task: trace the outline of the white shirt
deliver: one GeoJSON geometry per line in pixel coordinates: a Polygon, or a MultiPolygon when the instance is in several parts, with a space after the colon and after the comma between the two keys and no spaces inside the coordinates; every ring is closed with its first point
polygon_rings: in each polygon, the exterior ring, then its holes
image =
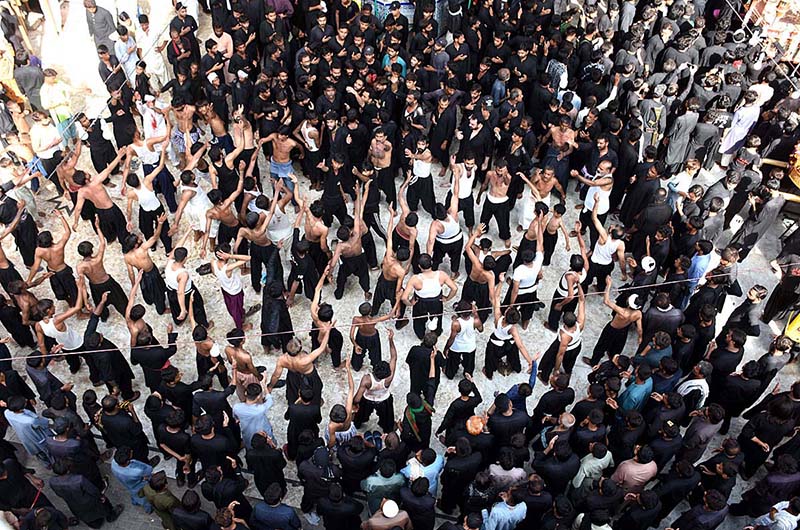
{"type": "Polygon", "coordinates": [[[778,511],[773,519],[769,513],[762,515],[753,522],[754,526],[764,526],[772,530],[794,530],[797,526],[800,516],[791,514],[786,510],[789,506],[789,501],[784,501],[776,504],[772,507],[778,511]]]}

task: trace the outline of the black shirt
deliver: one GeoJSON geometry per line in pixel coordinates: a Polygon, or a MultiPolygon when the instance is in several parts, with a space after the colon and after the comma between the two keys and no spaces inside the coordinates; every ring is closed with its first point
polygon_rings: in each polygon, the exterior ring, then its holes
{"type": "Polygon", "coordinates": [[[533,469],[542,477],[549,491],[554,494],[561,494],[566,490],[567,486],[577,473],[580,466],[580,460],[576,454],[571,453],[567,459],[563,461],[559,461],[555,456],[545,454],[541,452],[537,452],[532,465],[533,469]]]}
{"type": "Polygon", "coordinates": [[[459,397],[451,403],[436,433],[439,434],[447,430],[448,431],[467,420],[470,417],[474,415],[475,408],[482,402],[482,398],[475,387],[475,396],[471,396],[464,400],[459,397]]]}
{"type": "Polygon", "coordinates": [[[239,450],[239,445],[232,434],[229,429],[223,429],[216,432],[214,437],[205,440],[200,434],[195,434],[191,436],[191,447],[192,453],[200,462],[204,470],[205,469],[216,466],[223,466],[226,461],[226,456],[235,456],[239,450]]]}
{"type": "Polygon", "coordinates": [[[418,497],[412,493],[409,487],[402,487],[399,492],[402,506],[407,512],[415,530],[433,530],[436,516],[435,509],[436,500],[428,493],[421,497],[418,497]]]}
{"type": "Polygon", "coordinates": [[[158,443],[163,444],[170,448],[173,451],[180,455],[189,455],[191,452],[191,436],[183,430],[181,430],[175,433],[169,432],[166,425],[162,424],[157,427],[155,435],[158,443]]]}
{"type": "Polygon", "coordinates": [[[377,450],[373,447],[365,447],[363,451],[357,453],[352,450],[349,445],[346,444],[339,447],[337,453],[338,459],[343,471],[342,480],[347,490],[352,491],[360,490],[360,482],[372,474],[375,470],[375,463],[377,456],[377,450]]]}
{"type": "Polygon", "coordinates": [[[134,440],[137,440],[143,433],[141,425],[132,418],[128,413],[121,411],[112,415],[103,412],[100,419],[107,441],[114,447],[131,446],[134,440]]]}
{"type": "Polygon", "coordinates": [[[225,391],[211,390],[204,390],[193,395],[192,410],[192,415],[198,417],[205,413],[213,417],[217,429],[221,428],[223,421],[223,412],[227,413],[229,418],[233,417],[231,408],[227,400],[228,397],[234,393],[236,389],[235,385],[231,385],[225,391]]]}
{"type": "Polygon", "coordinates": [[[286,482],[283,470],[286,466],[286,460],[283,455],[282,451],[273,447],[267,446],[263,448],[248,450],[245,457],[248,469],[253,473],[255,485],[262,494],[271,483],[278,483],[285,492],[286,488],[286,482]]]}
{"type": "Polygon", "coordinates": [[[210,514],[202,510],[194,512],[187,512],[184,508],[179,506],[172,511],[172,517],[176,527],[181,530],[210,530],[215,524],[210,514]]]}
{"type": "Polygon", "coordinates": [[[490,416],[487,424],[490,432],[496,437],[496,449],[505,446],[510,445],[510,439],[514,434],[521,433],[526,426],[529,420],[528,416],[525,412],[518,410],[512,410],[511,415],[507,416],[497,412],[490,416]]]}
{"type": "Polygon", "coordinates": [[[8,476],[4,479],[0,480],[0,509],[8,511],[12,509],[29,509],[34,503],[37,496],[37,490],[24,475],[24,470],[16,459],[8,458],[2,461],[8,476]]]}
{"type": "Polygon", "coordinates": [[[360,515],[363,509],[363,505],[359,502],[349,497],[344,497],[340,502],[334,502],[327,498],[321,498],[317,503],[317,513],[322,517],[325,528],[342,530],[350,528],[359,528],[361,522],[360,515]]]}

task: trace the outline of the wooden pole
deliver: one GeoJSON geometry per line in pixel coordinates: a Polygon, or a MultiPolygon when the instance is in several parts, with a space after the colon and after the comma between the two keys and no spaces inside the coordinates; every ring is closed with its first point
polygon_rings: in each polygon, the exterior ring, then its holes
{"type": "MultiPolygon", "coordinates": [[[[27,21],[23,15],[19,8],[20,0],[8,0],[8,2],[18,19],[19,30],[22,37],[23,42],[29,53],[33,54],[34,52],[33,47],[28,34],[26,25],[27,21]]],[[[47,4],[47,0],[43,0],[42,5],[47,4]]]]}

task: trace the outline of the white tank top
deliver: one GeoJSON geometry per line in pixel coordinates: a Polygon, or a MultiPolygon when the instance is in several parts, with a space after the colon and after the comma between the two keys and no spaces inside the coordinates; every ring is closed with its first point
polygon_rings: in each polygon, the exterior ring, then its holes
{"type": "Polygon", "coordinates": [[[373,375],[369,374],[370,380],[370,386],[363,392],[363,397],[373,402],[381,402],[386,400],[391,394],[390,387],[385,384],[385,380],[376,380],[373,375]]]}
{"type": "Polygon", "coordinates": [[[278,206],[276,208],[267,228],[268,234],[271,240],[276,242],[284,240],[292,236],[293,231],[293,227],[288,215],[278,206]]]}
{"type": "Polygon", "coordinates": [[[181,192],[185,190],[196,192],[189,201],[189,206],[194,209],[201,209],[205,210],[209,209],[213,206],[206,193],[200,186],[193,186],[181,185],[181,192]]]}
{"type": "Polygon", "coordinates": [[[156,211],[161,205],[159,200],[154,191],[149,190],[142,185],[139,189],[132,188],[138,200],[140,208],[145,211],[150,212],[156,211]]]}
{"type": "Polygon", "coordinates": [[[461,240],[463,236],[459,222],[455,220],[448,214],[446,218],[440,221],[443,227],[443,231],[439,234],[436,235],[436,241],[445,244],[450,244],[461,240]]]}
{"type": "MultiPolygon", "coordinates": [[[[598,215],[606,214],[610,208],[610,204],[609,199],[611,190],[603,190],[598,186],[592,186],[588,188],[584,203],[583,212],[591,212],[594,207],[595,201],[599,201],[598,215]]],[[[597,179],[597,177],[594,178],[593,181],[597,179]]]]}
{"type": "MultiPolygon", "coordinates": [[[[505,342],[513,340],[513,336],[510,331],[514,324],[506,324],[501,326],[497,325],[490,338],[490,341],[494,344],[498,346],[503,346],[505,342]]],[[[504,317],[500,322],[505,322],[504,317]]]]}
{"type": "Polygon", "coordinates": [[[135,152],[137,157],[142,164],[153,165],[158,165],[160,158],[160,152],[154,151],[149,150],[145,144],[141,145],[137,145],[133,142],[131,146],[135,152]]]}
{"type": "Polygon", "coordinates": [[[429,178],[431,175],[431,162],[427,162],[417,159],[413,163],[413,173],[414,177],[419,178],[429,178]]]}
{"type": "Polygon", "coordinates": [[[185,268],[181,266],[177,270],[173,270],[172,265],[176,262],[172,259],[168,259],[165,269],[165,282],[168,288],[177,291],[179,285],[178,276],[183,272],[187,272],[187,279],[185,287],[184,294],[190,292],[192,288],[192,281],[191,276],[185,268]]]}
{"type": "MultiPolygon", "coordinates": [[[[345,443],[354,437],[358,434],[358,432],[353,422],[351,422],[349,429],[345,431],[335,431],[334,434],[336,446],[338,446],[345,443]]],[[[327,424],[323,432],[323,437],[327,445],[329,441],[329,429],[327,424]]]]}
{"type": "Polygon", "coordinates": [[[519,282],[518,295],[531,293],[536,291],[539,269],[536,265],[536,261],[529,266],[522,264],[515,269],[513,275],[513,280],[519,282]]]}
{"type": "Polygon", "coordinates": [[[300,131],[304,139],[308,146],[308,150],[312,152],[318,152],[319,148],[315,140],[309,137],[309,131],[315,129],[309,125],[307,121],[303,121],[300,131]]]}
{"type": "Polygon", "coordinates": [[[262,193],[253,194],[253,198],[247,203],[247,211],[252,212],[259,214],[266,214],[268,210],[265,210],[256,206],[256,199],[260,196],[265,194],[262,193]]]}
{"type": "Polygon", "coordinates": [[[438,279],[438,277],[427,278],[421,276],[422,284],[421,288],[415,291],[416,296],[419,298],[435,298],[441,295],[442,289],[438,279]]]}
{"type": "Polygon", "coordinates": [[[472,191],[474,184],[476,174],[477,166],[473,167],[471,171],[467,170],[463,163],[460,166],[462,171],[459,182],[459,199],[465,199],[472,196],[472,191]]]}
{"type": "Polygon", "coordinates": [[[609,236],[605,243],[601,244],[599,239],[595,245],[594,250],[590,260],[599,265],[610,265],[613,261],[613,256],[619,246],[619,241],[613,239],[609,236]]]}
{"type": "MultiPolygon", "coordinates": [[[[575,274],[575,271],[566,271],[562,276],[557,287],[557,292],[559,296],[567,296],[568,292],[567,274],[575,274]]],[[[578,276],[578,282],[581,283],[585,280],[586,276],[586,270],[581,268],[581,272],[578,276]]],[[[573,294],[577,295],[577,290],[573,290],[573,294]]]]}
{"type": "Polygon", "coordinates": [[[571,350],[576,348],[580,346],[582,342],[582,335],[580,327],[576,327],[576,329],[571,332],[564,327],[563,324],[559,324],[559,331],[565,334],[570,337],[570,341],[567,345],[566,349],[571,350]]]}
{"type": "Polygon", "coordinates": [[[216,259],[212,263],[213,270],[222,290],[229,295],[236,295],[242,292],[243,287],[240,272],[238,268],[232,271],[230,276],[228,276],[224,265],[220,268],[216,259]]]}
{"type": "Polygon", "coordinates": [[[461,328],[459,332],[456,336],[450,348],[451,351],[462,353],[468,353],[476,350],[476,345],[477,333],[474,326],[474,317],[470,315],[468,318],[457,318],[461,328]]]}
{"type": "Polygon", "coordinates": [[[47,336],[55,340],[58,344],[62,345],[63,350],[68,351],[73,351],[79,349],[83,344],[83,340],[80,334],[70,327],[66,325],[66,331],[60,331],[55,326],[54,320],[51,318],[47,323],[43,319],[40,324],[43,333],[47,336]]]}

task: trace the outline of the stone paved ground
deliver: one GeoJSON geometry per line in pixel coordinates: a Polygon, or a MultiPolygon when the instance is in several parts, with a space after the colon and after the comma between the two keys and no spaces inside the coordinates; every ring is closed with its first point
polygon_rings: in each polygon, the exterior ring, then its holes
{"type": "MultiPolygon", "coordinates": [[[[102,108],[103,96],[91,74],[96,72],[93,56],[82,56],[80,61],[75,60],[76,50],[87,50],[87,37],[81,37],[79,18],[61,37],[45,36],[47,53],[43,53],[45,66],[54,66],[75,82],[74,110],[102,108]]],[[[739,280],[745,290],[757,282],[771,289],[777,281],[769,270],[768,262],[777,252],[779,245],[777,238],[784,228],[778,223],[740,269],[739,280]]],[[[224,345],[224,334],[233,326],[212,275],[197,278],[197,284],[205,299],[210,318],[218,324],[210,334],[224,345]]],[[[325,385],[323,415],[336,403],[341,403],[346,391],[346,379],[341,371],[333,369],[328,359],[322,358],[318,368],[325,385]]],[[[403,362],[406,352],[418,341],[409,327],[397,333],[396,340],[400,358],[399,369],[394,388],[397,418],[401,413],[409,370],[403,362]]],[[[585,349],[590,349],[609,316],[598,295],[588,297],[585,349]]],[[[345,298],[338,302],[333,301],[331,288],[326,288],[323,297],[334,303],[339,326],[347,326],[362,298],[360,291],[352,281],[345,298]]],[[[185,372],[185,380],[192,381],[195,377],[194,352],[186,326],[178,330],[180,345],[172,362],[185,372]]],[[[550,268],[545,273],[540,297],[547,302],[569,257],[560,243],[550,268]]],[[[546,350],[554,336],[540,324],[543,315],[540,311],[523,337],[529,351],[546,350]]],[[[490,382],[477,372],[476,381],[488,403],[494,391],[506,391],[512,384],[527,380],[527,374],[513,374],[507,377],[497,376],[490,382]]],[[[139,509],[129,506],[121,519],[109,527],[134,529],[152,527],[154,521],[139,509]]],[[[116,344],[122,346],[128,344],[128,335],[123,319],[112,311],[112,316],[99,330],[116,344]]],[[[106,256],[106,268],[127,289],[127,277],[118,244],[110,244],[106,256]]],[[[309,329],[308,301],[298,296],[299,303],[291,311],[294,326],[307,348],[311,342],[302,330],[309,329]]],[[[282,418],[286,405],[283,390],[277,390],[271,419],[278,441],[284,443],[286,426],[282,418]]],[[[437,395],[438,411],[434,420],[437,427],[449,402],[457,396],[456,384],[444,379],[437,395]]],[[[93,231],[83,222],[67,247],[67,260],[71,263],[77,262],[76,246],[82,240],[95,241],[93,231]]],[[[54,372],[65,381],[75,381],[77,395],[91,387],[85,370],[74,376],[70,375],[65,365],[55,365],[54,372]]],[[[760,338],[749,338],[746,348],[746,360],[761,356],[772,336],[766,328],[760,338]]],[[[258,365],[265,365],[270,372],[274,366],[274,356],[262,354],[257,337],[246,343],[258,365]]],[[[167,319],[149,309],[146,318],[162,341],[166,338],[167,319]]],[[[586,394],[585,377],[590,368],[578,361],[573,379],[578,397],[586,394]]],[[[777,378],[785,389],[797,378],[797,368],[792,364],[777,378]]],[[[482,367],[485,344],[491,330],[490,326],[479,340],[477,366],[482,367]]],[[[291,485],[287,502],[298,507],[301,488],[291,485]]],[[[125,502],[124,494],[113,480],[109,495],[116,501],[125,502]]],[[[446,193],[444,179],[435,178],[436,197],[441,201],[446,193]]],[[[58,221],[51,215],[42,220],[44,227],[59,233],[58,221]]],[[[546,388],[539,383],[528,405],[532,408],[546,388]]],[[[3,247],[16,262],[19,258],[9,237],[3,247]]],[[[745,520],[730,518],[723,526],[727,529],[744,526],[745,520]]],[[[245,305],[249,306],[261,300],[247,288],[245,305]]],[[[189,263],[193,269],[201,263],[196,250],[191,250],[189,263]]],[[[739,301],[729,300],[720,321],[726,317],[739,301]]],[[[203,39],[208,31],[208,19],[202,16],[200,34],[203,39]]],[[[419,234],[427,234],[430,219],[421,219],[419,234]]],[[[45,285],[33,291],[41,297],[52,296],[45,285]]],[[[567,211],[568,222],[572,224],[578,215],[571,206],[567,211]]],[[[737,502],[743,486],[740,481],[733,493],[732,502],[737,502]]],[[[290,464],[286,471],[288,478],[296,479],[295,465],[290,464]]],[[[737,434],[743,423],[734,419],[731,435],[737,434]]],[[[55,193],[47,187],[40,195],[40,200],[49,198],[55,193]]],[[[140,418],[145,418],[142,399],[136,405],[140,418]]],[[[160,267],[166,262],[161,252],[155,258],[160,267]]],[[[714,182],[714,175],[704,175],[702,183],[714,182]]],[[[124,209],[117,187],[112,193],[124,209]]],[[[28,353],[12,347],[15,357],[28,353]]],[[[83,168],[92,167],[86,158],[80,163],[83,168]]],[[[383,255],[382,242],[378,239],[378,255],[383,255]]],[[[378,429],[374,416],[368,427],[378,429]]],[[[575,204],[576,198],[571,191],[569,205],[575,204]]],[[[434,449],[443,450],[438,441],[434,441],[434,449]]],[[[512,213],[512,225],[516,224],[517,213],[512,213]]],[[[173,483],[173,491],[180,497],[181,493],[173,483]]],[[[614,277],[618,286],[621,282],[617,272],[614,277]]],[[[311,199],[317,196],[317,192],[308,192],[311,199]]],[[[145,419],[145,429],[150,432],[149,422],[145,419]]],[[[387,217],[385,210],[381,217],[385,224],[387,217]]],[[[373,286],[378,273],[372,272],[373,286]]],[[[43,202],[45,211],[53,206],[43,202]]],[[[263,156],[259,164],[266,170],[263,156]]],[[[14,363],[22,371],[21,360],[14,363]]],[[[138,380],[137,389],[145,391],[138,380]]],[[[85,323],[75,323],[81,330],[85,323]]],[[[135,373],[140,377],[140,369],[134,368],[135,373]]],[[[307,191],[306,182],[300,186],[307,191]]]]}

